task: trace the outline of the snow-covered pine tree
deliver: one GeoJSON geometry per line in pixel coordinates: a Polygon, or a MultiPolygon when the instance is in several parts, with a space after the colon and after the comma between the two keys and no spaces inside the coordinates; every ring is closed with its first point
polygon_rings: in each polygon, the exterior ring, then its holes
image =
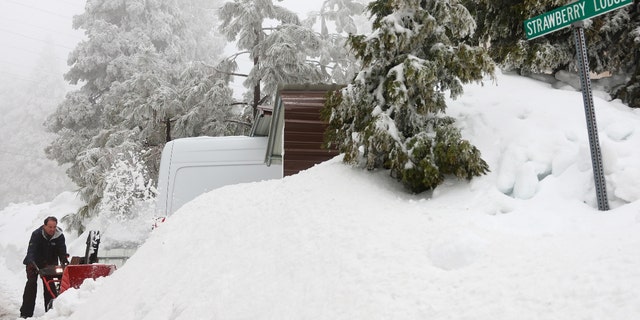
{"type": "Polygon", "coordinates": [[[368,8],[373,18],[373,34],[367,35],[349,36],[349,43],[364,66],[351,85],[331,96],[323,112],[323,117],[331,123],[326,135],[328,145],[335,145],[345,154],[344,162],[359,164],[368,169],[382,168],[390,169],[390,174],[414,193],[436,188],[447,175],[468,179],[488,172],[488,165],[481,159],[479,150],[463,139],[452,118],[445,116],[445,95],[448,91],[453,98],[463,93],[462,83],[480,81],[484,75],[493,73],[494,66],[485,49],[468,45],[465,40],[474,30],[475,22],[465,7],[455,0],[379,0],[369,3],[368,8]]]}
{"type": "Polygon", "coordinates": [[[347,34],[358,34],[358,28],[354,17],[365,15],[365,5],[359,1],[353,0],[327,0],[323,2],[319,11],[309,13],[308,17],[304,22],[305,25],[312,27],[319,23],[319,33],[322,44],[318,53],[317,61],[323,73],[331,74],[330,80],[334,83],[338,83],[342,84],[350,82],[358,71],[360,66],[352,53],[348,51],[346,44],[347,34]],[[329,25],[332,21],[335,30],[329,31],[329,25]]]}
{"type": "Polygon", "coordinates": [[[319,67],[307,61],[308,57],[317,55],[321,42],[317,35],[310,28],[302,26],[298,17],[295,13],[283,7],[274,4],[272,0],[235,0],[226,3],[220,10],[219,15],[222,21],[220,27],[221,33],[225,35],[228,41],[236,41],[237,48],[241,51],[222,61],[217,69],[229,75],[247,77],[243,84],[247,89],[246,100],[255,113],[258,105],[267,102],[269,97],[274,94],[279,84],[296,83],[315,83],[326,79],[327,75],[322,73],[319,67]],[[238,74],[236,59],[243,54],[248,54],[253,63],[252,68],[248,74],[238,74]],[[275,22],[275,26],[267,25],[275,22]]]}
{"type": "MultiPolygon", "coordinates": [[[[184,113],[174,116],[175,122],[172,126],[172,135],[166,137],[167,141],[177,138],[199,136],[221,136],[233,134],[238,135],[248,131],[248,125],[244,123],[241,110],[236,110],[235,100],[226,75],[219,72],[208,64],[200,61],[191,63],[181,76],[181,90],[177,92],[177,100],[167,100],[171,101],[179,101],[183,104],[184,113]]],[[[173,91],[166,94],[172,95],[173,91]]],[[[159,100],[164,100],[161,95],[159,100]]]]}
{"type": "Polygon", "coordinates": [[[118,221],[123,221],[130,220],[136,216],[135,208],[136,209],[153,200],[156,194],[156,190],[154,186],[152,177],[150,177],[145,165],[140,160],[138,155],[133,152],[117,154],[111,165],[111,169],[105,177],[105,189],[103,193],[103,200],[100,205],[100,215],[106,218],[114,218],[118,221]]]}
{"type": "MultiPolygon", "coordinates": [[[[70,69],[64,78],[71,83],[83,85],[79,89],[70,93],[47,122],[48,128],[57,134],[57,138],[47,149],[47,155],[61,163],[72,163],[67,173],[79,187],[81,196],[87,204],[74,219],[73,226],[80,228],[85,217],[93,214],[101,200],[106,176],[112,168],[113,154],[139,152],[151,176],[156,176],[160,150],[171,133],[165,126],[188,114],[195,105],[183,101],[186,95],[204,91],[194,90],[190,77],[184,78],[185,70],[196,60],[212,61],[216,52],[209,52],[213,29],[196,24],[204,21],[213,24],[214,10],[204,10],[204,0],[88,0],[84,13],[74,18],[74,28],[85,30],[86,40],[81,42],[69,56],[70,69]]],[[[201,117],[189,117],[190,121],[182,121],[175,125],[186,131],[205,126],[196,122],[217,119],[220,114],[213,107],[200,110],[201,117]]],[[[225,124],[224,118],[216,123],[225,124]]]]}
{"type": "MultiPolygon", "coordinates": [[[[563,29],[533,40],[526,40],[523,24],[525,20],[536,16],[567,4],[567,1],[559,0],[531,1],[505,0],[463,0],[464,5],[468,8],[478,23],[478,29],[475,35],[476,41],[481,44],[487,44],[492,58],[505,70],[514,70],[525,75],[533,73],[549,73],[554,75],[559,71],[577,72],[575,42],[570,28],[563,29]]],[[[612,72],[624,78],[634,73],[638,64],[638,30],[640,24],[637,2],[629,7],[618,9],[604,15],[586,21],[585,32],[590,69],[594,73],[612,72]]],[[[633,92],[633,76],[629,76],[630,82],[620,86],[612,86],[608,89],[612,97],[620,97],[632,107],[640,107],[640,100],[633,104],[634,98],[627,98],[627,92],[633,92]]],[[[636,98],[640,92],[636,91],[636,98]]]]}
{"type": "Polygon", "coordinates": [[[610,19],[601,29],[615,31],[611,37],[602,42],[608,47],[608,53],[618,58],[613,62],[618,62],[612,69],[626,78],[628,80],[623,85],[611,87],[610,92],[613,99],[618,98],[633,108],[640,108],[640,2],[636,1],[626,9],[619,9],[609,15],[610,19]]]}
{"type": "Polygon", "coordinates": [[[564,29],[530,41],[526,39],[523,26],[525,20],[548,11],[556,7],[566,4],[564,0],[523,1],[515,0],[461,0],[474,17],[478,25],[474,37],[479,45],[486,45],[492,58],[505,70],[515,70],[522,74],[553,72],[565,69],[569,66],[575,66],[575,46],[569,29],[564,29]]]}

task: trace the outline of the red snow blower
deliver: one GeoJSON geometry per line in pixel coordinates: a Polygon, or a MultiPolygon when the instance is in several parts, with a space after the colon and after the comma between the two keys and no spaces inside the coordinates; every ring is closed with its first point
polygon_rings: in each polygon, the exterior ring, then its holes
{"type": "Polygon", "coordinates": [[[100,239],[99,231],[90,231],[87,240],[87,245],[84,257],[73,256],[68,266],[50,266],[40,269],[35,267],[43,281],[45,289],[51,294],[52,299],[46,309],[51,309],[53,301],[58,295],[70,288],[79,288],[85,279],[102,277],[111,275],[116,269],[116,265],[99,264],[97,255],[100,239]]]}

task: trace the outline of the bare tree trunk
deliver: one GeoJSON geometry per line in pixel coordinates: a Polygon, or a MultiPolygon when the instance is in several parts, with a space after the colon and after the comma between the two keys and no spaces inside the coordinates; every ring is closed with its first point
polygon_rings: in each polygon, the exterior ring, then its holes
{"type": "MultiPolygon", "coordinates": [[[[260,80],[258,80],[254,88],[253,100],[254,100],[252,105],[253,111],[253,116],[255,117],[257,113],[258,107],[258,105],[261,99],[261,87],[260,89],[261,84],[260,80]]],[[[259,57],[257,56],[255,57],[254,58],[254,68],[259,68],[258,64],[259,62],[259,57]]]]}
{"type": "Polygon", "coordinates": [[[170,141],[172,140],[171,135],[171,122],[170,118],[166,118],[165,121],[165,132],[166,136],[165,139],[165,143],[170,141]]]}
{"type": "MultiPolygon", "coordinates": [[[[254,52],[254,74],[260,75],[259,69],[260,69],[259,62],[260,64],[259,56],[259,52],[256,52],[255,48],[258,48],[263,39],[262,34],[262,24],[254,26],[256,34],[256,41],[253,52],[254,52]]],[[[253,110],[253,116],[255,117],[257,113],[258,109],[257,109],[261,99],[261,79],[258,79],[254,87],[253,100],[252,108],[253,110]]]]}

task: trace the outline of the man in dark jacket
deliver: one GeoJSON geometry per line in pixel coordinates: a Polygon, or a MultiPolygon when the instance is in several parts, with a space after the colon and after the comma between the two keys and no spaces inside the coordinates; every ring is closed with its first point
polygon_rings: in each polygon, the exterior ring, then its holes
{"type": "MultiPolygon", "coordinates": [[[[68,264],[65,238],[61,230],[57,225],[57,218],[49,216],[44,221],[44,225],[32,232],[29,243],[26,256],[23,262],[26,266],[27,281],[25,287],[23,295],[23,302],[20,311],[22,318],[32,317],[34,312],[37,289],[38,268],[54,265],[58,265],[58,261],[64,265],[68,264]]],[[[48,311],[48,307],[52,297],[48,290],[44,287],[47,284],[43,282],[45,311],[48,311]]]]}

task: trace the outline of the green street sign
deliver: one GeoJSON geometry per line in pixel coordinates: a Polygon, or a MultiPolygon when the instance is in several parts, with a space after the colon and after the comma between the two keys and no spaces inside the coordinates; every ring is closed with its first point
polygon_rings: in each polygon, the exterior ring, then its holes
{"type": "Polygon", "coordinates": [[[523,23],[527,39],[530,40],[567,27],[573,23],[579,21],[594,17],[633,3],[633,0],[580,0],[527,20],[523,23]]]}

